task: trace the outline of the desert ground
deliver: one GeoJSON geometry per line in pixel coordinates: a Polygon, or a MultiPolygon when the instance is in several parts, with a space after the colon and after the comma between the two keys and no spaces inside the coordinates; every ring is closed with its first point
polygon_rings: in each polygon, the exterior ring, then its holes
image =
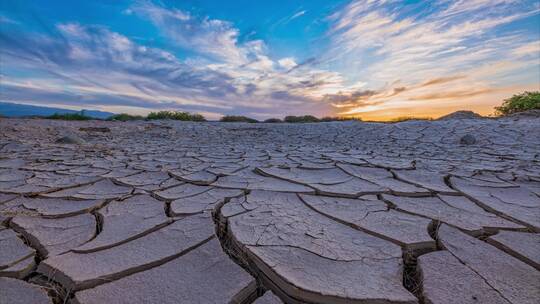
{"type": "Polygon", "coordinates": [[[458,116],[436,121],[410,121],[390,124],[353,121],[309,124],[266,124],[160,121],[118,122],[96,121],[73,122],[36,119],[0,119],[0,303],[257,303],[511,303],[515,304],[540,303],[540,117],[521,115],[497,119],[462,119],[458,116]]]}

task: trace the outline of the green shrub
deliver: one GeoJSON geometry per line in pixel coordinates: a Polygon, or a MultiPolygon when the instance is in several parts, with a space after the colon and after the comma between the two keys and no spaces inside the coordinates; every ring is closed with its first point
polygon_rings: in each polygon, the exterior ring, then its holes
{"type": "Polygon", "coordinates": [[[286,116],[284,119],[285,122],[292,123],[310,123],[319,122],[320,120],[314,116],[310,115],[306,115],[302,116],[286,116]]]}
{"type": "Polygon", "coordinates": [[[78,113],[66,113],[62,114],[58,113],[52,115],[44,117],[48,119],[65,120],[71,120],[76,121],[91,120],[95,118],[93,118],[85,115],[85,111],[84,110],[78,113]]]}
{"type": "Polygon", "coordinates": [[[264,119],[264,123],[282,123],[283,121],[281,119],[277,118],[270,118],[265,120],[264,119]]]}
{"type": "Polygon", "coordinates": [[[126,113],[122,113],[120,114],[116,114],[108,118],[107,119],[107,120],[112,121],[120,121],[124,122],[127,121],[142,120],[146,119],[142,116],[138,115],[131,115],[126,113]]]}
{"type": "Polygon", "coordinates": [[[495,113],[498,115],[505,115],[512,114],[534,109],[540,109],[540,91],[530,92],[527,91],[520,94],[516,94],[509,98],[504,100],[504,103],[500,106],[495,108],[495,113]]]}
{"type": "Polygon", "coordinates": [[[152,112],[148,114],[147,119],[152,120],[169,119],[173,120],[188,121],[206,121],[206,119],[200,114],[192,114],[188,112],[170,111],[161,111],[157,112],[152,112]]]}
{"type": "Polygon", "coordinates": [[[229,115],[225,115],[227,116],[223,116],[220,120],[220,122],[241,122],[254,123],[258,123],[258,120],[244,116],[239,116],[229,115]]]}

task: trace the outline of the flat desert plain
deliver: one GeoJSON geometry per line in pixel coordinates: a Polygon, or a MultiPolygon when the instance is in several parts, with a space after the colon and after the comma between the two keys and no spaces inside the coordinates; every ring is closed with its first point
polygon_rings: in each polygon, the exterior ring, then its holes
{"type": "Polygon", "coordinates": [[[72,122],[35,119],[0,119],[0,303],[257,303],[511,303],[515,304],[540,303],[540,117],[515,116],[497,119],[454,119],[393,123],[339,122],[307,124],[266,124],[160,121],[117,122],[97,121],[72,122]]]}

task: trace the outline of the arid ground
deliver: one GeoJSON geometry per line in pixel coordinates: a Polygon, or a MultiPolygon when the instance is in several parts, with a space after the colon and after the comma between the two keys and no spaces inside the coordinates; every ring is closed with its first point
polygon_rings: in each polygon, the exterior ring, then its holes
{"type": "Polygon", "coordinates": [[[516,116],[498,119],[452,119],[436,121],[411,121],[392,124],[351,122],[305,124],[194,123],[169,121],[147,122],[74,122],[31,119],[0,119],[0,303],[8,303],[322,303],[540,303],[540,118],[516,116]]]}

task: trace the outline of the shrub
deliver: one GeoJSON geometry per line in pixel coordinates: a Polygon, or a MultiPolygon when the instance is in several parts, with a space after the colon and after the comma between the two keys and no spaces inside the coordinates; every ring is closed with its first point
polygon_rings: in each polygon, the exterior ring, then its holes
{"type": "Polygon", "coordinates": [[[78,113],[66,113],[62,114],[58,113],[52,115],[44,117],[48,119],[65,120],[71,120],[75,121],[76,120],[80,121],[87,120],[91,120],[95,118],[93,118],[85,115],[85,111],[84,110],[78,113]]]}
{"type": "Polygon", "coordinates": [[[188,112],[170,111],[161,111],[157,112],[152,112],[148,114],[147,119],[152,120],[169,119],[173,120],[188,121],[206,121],[206,119],[200,114],[192,114],[188,112]]]}
{"type": "Polygon", "coordinates": [[[107,120],[112,121],[121,121],[125,122],[126,121],[143,120],[146,119],[142,116],[138,115],[131,115],[126,113],[122,113],[120,114],[116,114],[108,118],[107,119],[107,120]]]}
{"type": "Polygon", "coordinates": [[[292,123],[312,123],[321,121],[317,118],[311,115],[306,115],[302,116],[286,116],[284,119],[285,122],[292,123]]]}
{"type": "Polygon", "coordinates": [[[258,121],[258,120],[244,116],[239,116],[229,115],[225,115],[227,116],[223,116],[220,120],[220,122],[238,122],[257,123],[258,121]]]}
{"type": "Polygon", "coordinates": [[[264,123],[282,123],[283,121],[281,119],[277,118],[270,118],[265,120],[264,119],[264,123]]]}
{"type": "Polygon", "coordinates": [[[495,113],[498,115],[507,115],[534,109],[540,109],[540,91],[530,92],[527,91],[520,94],[514,95],[507,99],[505,99],[502,105],[498,107],[495,107],[495,113]]]}

